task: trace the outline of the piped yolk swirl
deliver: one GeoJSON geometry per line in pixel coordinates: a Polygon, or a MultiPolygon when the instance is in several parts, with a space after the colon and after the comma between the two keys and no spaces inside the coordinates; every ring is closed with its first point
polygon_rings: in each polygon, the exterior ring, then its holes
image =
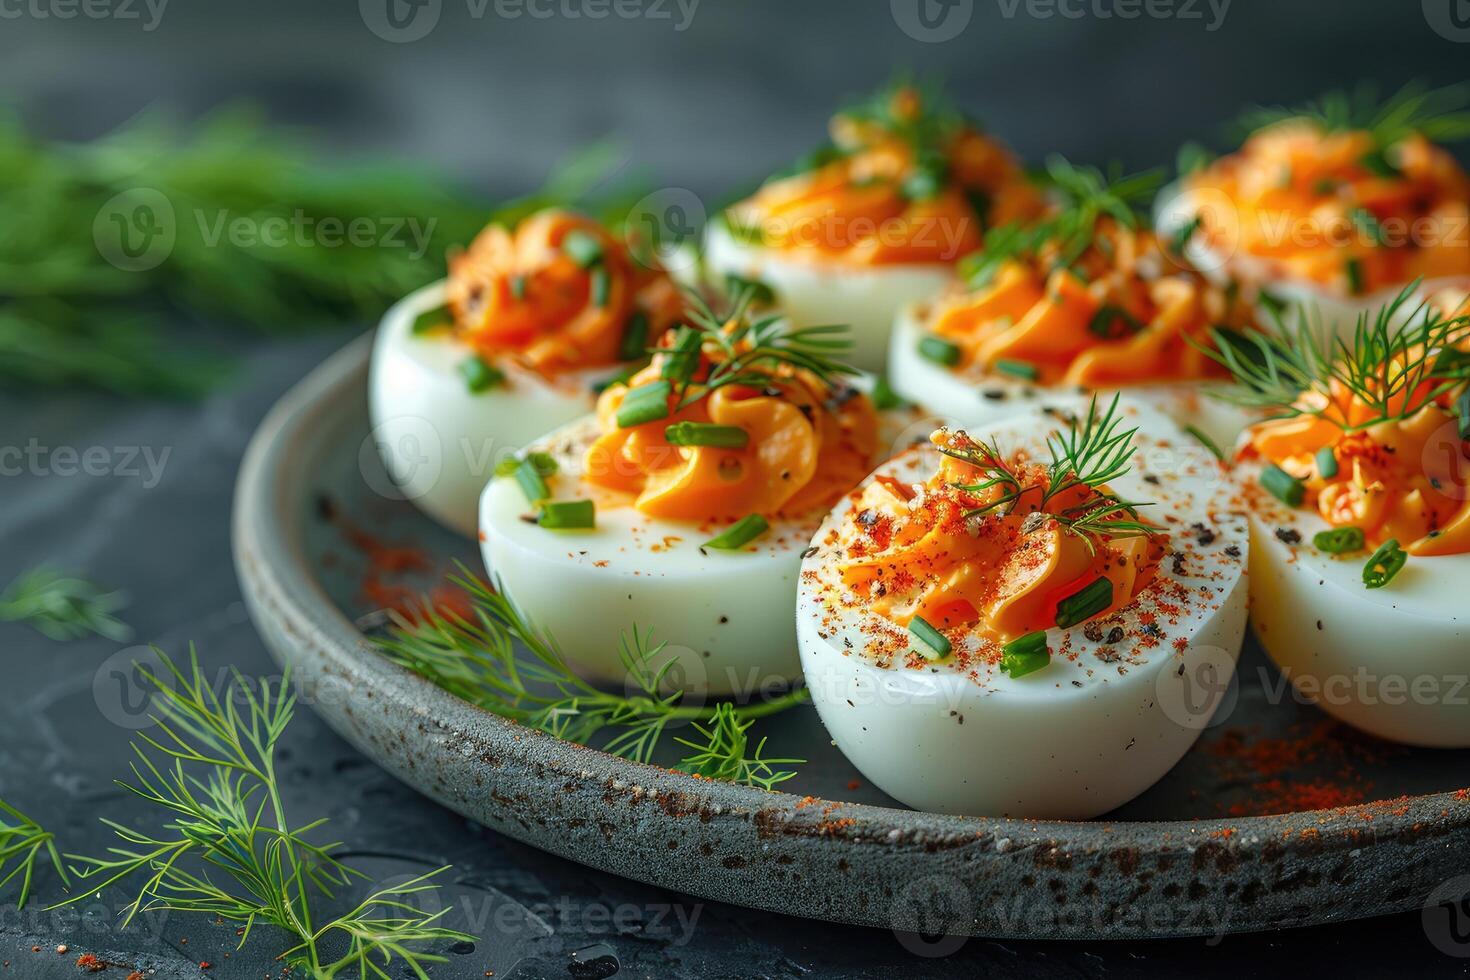
{"type": "MultiPolygon", "coordinates": [[[[694,521],[734,520],[749,514],[796,515],[827,509],[872,468],[878,441],[876,412],[869,397],[847,386],[831,387],[814,375],[782,366],[771,385],[760,389],[734,384],[718,387],[680,407],[677,389],[669,397],[670,415],[651,422],[620,428],[616,415],[631,387],[659,380],[664,354],[625,384],[611,387],[601,395],[596,408],[602,434],[586,449],[583,478],[592,484],[631,495],[637,510],[654,517],[694,521]],[[674,445],[666,438],[667,427],[682,421],[740,427],[749,435],[742,448],[674,445]]],[[[695,379],[705,376],[712,354],[707,350],[695,379]]],[[[690,392],[701,394],[697,379],[690,392]]]]}
{"type": "Polygon", "coordinates": [[[624,352],[644,349],[683,313],[683,301],[677,287],[662,270],[648,267],[630,254],[626,244],[596,221],[570,211],[555,209],[529,215],[512,230],[500,225],[487,226],[464,253],[451,257],[448,296],[457,334],[485,357],[511,355],[543,375],[616,364],[624,352]],[[595,243],[595,259],[579,259],[565,247],[572,234],[595,243]],[[626,337],[634,329],[640,337],[626,337]]]}
{"type": "Polygon", "coordinates": [[[1281,122],[1255,133],[1236,153],[1222,158],[1188,179],[1190,189],[1214,194],[1200,195],[1201,231],[1216,254],[1254,260],[1258,267],[1251,278],[1284,278],[1311,282],[1345,294],[1369,293],[1417,279],[1469,274],[1470,179],[1450,154],[1416,133],[1384,149],[1365,131],[1328,132],[1311,120],[1281,122]]]}
{"type": "MultiPolygon", "coordinates": [[[[769,181],[752,196],[732,207],[727,216],[736,231],[794,259],[838,260],[855,265],[880,265],[900,263],[952,263],[981,246],[984,228],[1038,215],[1044,202],[1026,178],[1018,162],[1004,146],[964,124],[941,138],[935,152],[944,165],[924,160],[914,142],[885,127],[840,114],[832,120],[831,130],[837,157],[806,172],[769,181]]],[[[916,121],[925,110],[919,93],[911,88],[898,88],[891,97],[889,115],[900,124],[916,121]]]]}
{"type": "Polygon", "coordinates": [[[1222,376],[1224,371],[1196,345],[1209,345],[1211,327],[1243,325],[1249,314],[1245,304],[1232,303],[1226,292],[1194,273],[1177,270],[1165,276],[1162,252],[1152,232],[1130,230],[1108,222],[1098,235],[1102,248],[1093,247],[1080,263],[1054,270],[1048,254],[1003,261],[987,284],[979,288],[957,291],[935,302],[928,315],[929,330],[960,347],[959,370],[978,368],[988,371],[1004,360],[1032,368],[1038,385],[1070,384],[1091,388],[1158,382],[1186,381],[1222,376]]]}
{"type": "MultiPolygon", "coordinates": [[[[1084,485],[1065,490],[1042,503],[1046,469],[1018,455],[1007,466],[1027,489],[1012,506],[972,515],[1003,494],[999,487],[976,493],[961,488],[983,483],[988,475],[971,464],[947,456],[928,482],[907,486],[881,477],[866,487],[855,500],[841,533],[847,557],[840,567],[843,580],[871,609],[904,626],[917,615],[940,629],[964,626],[991,640],[1002,643],[1037,630],[1055,627],[1058,603],[1102,577],[1111,580],[1113,603],[1096,616],[1126,606],[1153,578],[1166,547],[1164,535],[1084,539],[1046,516],[1070,513],[1096,499],[1099,492],[1084,485]]],[[[937,446],[977,447],[964,433],[941,430],[931,437],[937,446]]]]}

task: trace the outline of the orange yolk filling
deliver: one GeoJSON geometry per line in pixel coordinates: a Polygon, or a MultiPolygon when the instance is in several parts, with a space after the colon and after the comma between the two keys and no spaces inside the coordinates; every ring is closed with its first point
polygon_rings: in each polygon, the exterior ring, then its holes
{"type": "Polygon", "coordinates": [[[1401,393],[1389,407],[1396,412],[1417,405],[1405,418],[1349,431],[1377,415],[1335,382],[1330,393],[1303,396],[1302,407],[1326,408],[1326,413],[1260,422],[1250,430],[1248,449],[1285,470],[1305,484],[1304,506],[1313,507],[1330,526],[1361,528],[1370,547],[1395,537],[1411,555],[1431,556],[1470,552],[1470,454],[1459,434],[1459,420],[1450,410],[1450,395],[1430,399],[1427,382],[1418,391],[1401,393]],[[1323,479],[1315,458],[1323,448],[1333,450],[1338,473],[1323,479]]]}
{"type": "MultiPolygon", "coordinates": [[[[827,509],[871,469],[877,447],[877,415],[870,398],[852,389],[834,390],[816,376],[782,366],[779,384],[762,390],[735,384],[718,387],[680,409],[677,390],[669,397],[670,415],[657,420],[621,429],[615,417],[630,387],[615,385],[601,394],[596,409],[602,432],[584,454],[584,479],[595,485],[633,495],[635,508],[652,517],[697,521],[734,520],[753,513],[765,516],[800,514],[827,509]],[[750,441],[742,448],[673,445],[664,437],[667,426],[684,421],[736,426],[747,432],[750,441]]],[[[627,383],[632,387],[660,379],[662,355],[627,383]]],[[[710,356],[707,352],[696,378],[705,376],[710,356]]]]}
{"type": "MultiPolygon", "coordinates": [[[[932,194],[916,200],[904,192],[905,182],[917,172],[918,160],[912,144],[882,127],[838,114],[831,125],[833,141],[845,154],[811,171],[770,181],[752,196],[729,209],[731,224],[757,235],[763,246],[783,250],[794,258],[836,259],[859,266],[901,263],[951,263],[983,246],[983,228],[1033,217],[1042,210],[1043,201],[1007,148],[969,127],[958,127],[941,148],[948,176],[932,194]],[[978,215],[973,198],[986,202],[978,215]]],[[[892,115],[899,119],[916,119],[923,111],[918,93],[905,87],[893,95],[892,115]]]]}
{"type": "Polygon", "coordinates": [[[1144,266],[1160,267],[1165,260],[1153,233],[1127,230],[1109,222],[1098,237],[1107,247],[1092,249],[1074,268],[1050,271],[1050,256],[1002,262],[988,285],[939,300],[928,318],[932,332],[960,346],[959,369],[975,366],[991,369],[998,360],[1021,361],[1035,368],[1040,385],[1073,384],[1091,388],[1162,381],[1180,381],[1222,376],[1226,372],[1194,344],[1209,344],[1209,330],[1216,325],[1239,325],[1247,314],[1243,304],[1231,304],[1224,291],[1195,274],[1182,272],[1168,276],[1145,276],[1144,266]]]}
{"type": "Polygon", "coordinates": [[[1414,280],[1470,273],[1470,248],[1465,244],[1470,215],[1470,180],[1451,155],[1417,134],[1401,140],[1385,153],[1392,170],[1377,162],[1385,157],[1365,131],[1327,132],[1309,121],[1273,125],[1251,136],[1237,153],[1223,158],[1188,179],[1194,191],[1216,191],[1232,204],[1230,215],[1220,215],[1206,196],[1201,202],[1202,233],[1218,254],[1259,260],[1267,279],[1281,277],[1312,282],[1348,293],[1368,293],[1414,280]]]}
{"type": "Polygon", "coordinates": [[[511,355],[547,377],[568,370],[610,365],[619,362],[628,328],[647,331],[639,343],[627,346],[643,349],[681,315],[684,303],[676,286],[663,271],[650,268],[633,257],[624,243],[591,218],[562,210],[548,210],[528,216],[513,230],[493,224],[480,233],[466,251],[451,258],[448,297],[458,335],[485,357],[511,355]],[[562,248],[572,232],[589,237],[601,247],[597,260],[585,266],[562,248]]]}
{"type": "MultiPolygon", "coordinates": [[[[907,487],[888,479],[873,482],[855,499],[844,534],[848,559],[841,567],[842,580],[877,612],[904,626],[918,615],[939,629],[967,626],[999,644],[1056,625],[1058,603],[1102,577],[1111,580],[1113,602],[1099,617],[1126,605],[1152,581],[1167,547],[1164,534],[1125,538],[1085,539],[1040,515],[1061,514],[1097,499],[1098,492],[1084,486],[1062,491],[1042,504],[1046,468],[1019,458],[1008,467],[1027,489],[1011,507],[968,516],[1003,495],[1000,487],[974,494],[956,487],[985,482],[986,473],[967,462],[945,457],[936,475],[919,487],[907,487]]],[[[932,437],[936,445],[976,447],[964,434],[941,430],[932,437]]]]}

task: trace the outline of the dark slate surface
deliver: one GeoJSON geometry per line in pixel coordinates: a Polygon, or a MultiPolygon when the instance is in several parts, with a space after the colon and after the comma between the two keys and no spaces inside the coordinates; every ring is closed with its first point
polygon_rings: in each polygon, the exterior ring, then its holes
{"type": "MultiPolygon", "coordinates": [[[[91,135],[156,102],[190,115],[242,95],[262,101],[279,120],[313,127],[332,151],[414,154],[488,190],[523,188],[577,141],[612,131],[629,136],[654,180],[717,196],[797,154],[815,135],[832,100],[867,87],[896,63],[944,70],[962,99],[1034,161],[1049,149],[1141,166],[1165,159],[1183,137],[1210,133],[1244,100],[1292,100],[1372,74],[1391,86],[1417,74],[1440,84],[1461,79],[1468,47],[1449,39],[1451,3],[1233,3],[1216,31],[1208,2],[1191,3],[1201,20],[1103,17],[1113,3],[1062,4],[1078,18],[1020,0],[960,0],[951,16],[972,18],[954,40],[922,44],[895,26],[913,10],[884,3],[701,0],[686,30],[675,0],[659,5],[672,19],[504,18],[497,7],[443,0],[441,20],[425,40],[397,45],[373,36],[353,3],[311,5],[272,0],[230,6],[173,0],[155,25],[141,0],[108,18],[71,17],[62,0],[0,6],[0,93],[40,130],[73,138],[91,135]]],[[[946,958],[919,958],[891,933],[835,927],[726,907],[592,873],[484,832],[413,795],[359,756],[306,713],[286,738],[289,803],[298,816],[328,815],[357,865],[376,881],[450,862],[457,868],[446,898],[464,910],[456,923],[484,939],[435,975],[473,977],[765,977],[1269,975],[1463,975],[1470,943],[1455,944],[1444,922],[1415,915],[1281,934],[1174,943],[1033,945],[970,940],[946,958]]],[[[0,392],[0,447],[37,447],[38,471],[0,476],[0,582],[44,561],[129,590],[138,638],[180,654],[194,641],[208,666],[273,671],[244,613],[229,556],[228,517],[232,479],[249,432],[276,396],[351,333],[240,346],[236,383],[197,405],[153,405],[78,394],[0,392]],[[68,475],[57,447],[102,447],[108,473],[68,475]]],[[[51,824],[71,851],[96,852],[107,843],[95,819],[137,820],[142,811],[109,781],[127,765],[126,733],[109,666],[129,655],[97,639],[59,647],[21,628],[0,627],[7,697],[0,701],[0,794],[51,824]]],[[[118,928],[114,897],[66,912],[0,909],[0,976],[72,976],[80,952],[174,976],[256,976],[274,974],[278,938],[262,931],[238,954],[233,929],[183,915],[118,928]]]]}

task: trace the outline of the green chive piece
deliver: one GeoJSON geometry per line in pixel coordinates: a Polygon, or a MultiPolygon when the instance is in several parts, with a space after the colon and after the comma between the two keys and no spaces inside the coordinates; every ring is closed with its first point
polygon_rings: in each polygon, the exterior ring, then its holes
{"type": "Polygon", "coordinates": [[[738,550],[770,529],[768,521],[759,514],[750,514],[739,520],[720,534],[702,544],[700,548],[712,548],[718,550],[738,550]]]}
{"type": "Polygon", "coordinates": [[[895,410],[901,408],[908,407],[912,404],[898,394],[891,386],[886,377],[880,375],[875,379],[871,397],[875,408],[881,411],[895,410]]]}
{"type": "Polygon", "coordinates": [[[1039,376],[1039,370],[1037,366],[1029,362],[1011,359],[997,359],[993,365],[996,371],[1024,380],[1035,381],[1039,376]]]}
{"type": "Polygon", "coordinates": [[[1339,185],[1335,180],[1324,178],[1316,181],[1313,186],[1313,192],[1319,196],[1326,196],[1335,193],[1339,185]]]}
{"type": "Polygon", "coordinates": [[[1180,227],[1171,238],[1169,248],[1174,255],[1183,256],[1188,245],[1195,235],[1201,228],[1203,224],[1203,217],[1197,213],[1190,221],[1180,227]]]}
{"type": "Polygon", "coordinates": [[[1260,305],[1265,308],[1272,318],[1280,322],[1287,309],[1287,301],[1264,289],[1260,289],[1257,293],[1257,300],[1260,305]]]}
{"type": "Polygon", "coordinates": [[[1327,554],[1342,554],[1362,550],[1365,545],[1365,536],[1361,529],[1349,526],[1318,532],[1313,538],[1314,547],[1327,554]]]}
{"type": "Polygon", "coordinates": [[[724,448],[744,448],[749,442],[749,432],[738,426],[688,421],[681,421],[665,427],[665,438],[671,445],[686,446],[706,446],[724,448]]]}
{"type": "Polygon", "coordinates": [[[439,326],[448,324],[452,318],[446,305],[422,312],[416,316],[411,327],[412,334],[419,335],[427,332],[439,326]]]}
{"type": "Polygon", "coordinates": [[[1458,417],[1458,435],[1463,440],[1470,440],[1470,390],[1461,393],[1456,402],[1456,413],[1458,417]]]}
{"type": "Polygon", "coordinates": [[[991,195],[982,189],[974,188],[967,188],[964,192],[968,203],[981,223],[981,227],[984,228],[993,205],[993,199],[991,195]]]}
{"type": "Polygon", "coordinates": [[[776,295],[774,289],[766,283],[758,279],[749,278],[732,273],[728,273],[725,277],[726,295],[733,297],[748,294],[755,305],[768,306],[776,303],[776,295]]]}
{"type": "Polygon", "coordinates": [[[1376,176],[1387,178],[1395,178],[1401,176],[1401,172],[1388,158],[1385,148],[1379,146],[1359,159],[1360,164],[1376,176]]]}
{"type": "Polygon", "coordinates": [[[664,359],[661,369],[661,377],[670,382],[681,384],[687,383],[693,376],[698,367],[703,338],[699,331],[686,327],[679,327],[672,345],[663,351],[664,359]]]}
{"type": "Polygon", "coordinates": [[[1002,648],[1002,654],[999,669],[1014,679],[1033,673],[1046,667],[1050,662],[1050,654],[1045,630],[1039,630],[1024,635],[1005,644],[1002,648]]]}
{"type": "Polygon", "coordinates": [[[609,299],[610,291],[610,277],[606,267],[598,266],[591,271],[591,298],[594,305],[599,308],[605,307],[609,299]]]}
{"type": "Polygon", "coordinates": [[[1077,592],[1061,600],[1058,604],[1055,622],[1059,628],[1069,628],[1083,622],[1106,609],[1112,604],[1113,594],[1113,582],[1105,577],[1096,579],[1077,592]]]}
{"type": "Polygon", "coordinates": [[[672,392],[672,387],[666,379],[650,382],[628,391],[616,414],[617,421],[620,428],[628,428],[667,417],[669,413],[668,399],[672,392]]]}
{"type": "Polygon", "coordinates": [[[527,278],[524,274],[518,274],[511,277],[510,282],[510,290],[513,298],[518,301],[523,300],[526,294],[527,278]]]}
{"type": "Polygon", "coordinates": [[[1145,325],[1125,309],[1114,305],[1102,305],[1089,322],[1088,329],[1093,335],[1103,339],[1117,339],[1139,333],[1145,325]]]}
{"type": "Polygon", "coordinates": [[[1304,498],[1305,488],[1304,483],[1274,464],[1268,464],[1263,470],[1260,477],[1260,483],[1270,493],[1291,507],[1299,506],[1304,498]]]}
{"type": "Polygon", "coordinates": [[[928,648],[919,650],[920,654],[927,660],[938,660],[952,653],[952,644],[941,632],[920,616],[916,615],[911,620],[907,629],[928,648]]]}
{"type": "Polygon", "coordinates": [[[1320,476],[1325,480],[1336,476],[1339,471],[1338,461],[1331,447],[1323,446],[1315,455],[1315,462],[1320,476]]]}
{"type": "Polygon", "coordinates": [[[537,522],[541,527],[554,530],[591,529],[595,527],[595,506],[593,500],[579,499],[579,500],[546,502],[537,518],[537,522]]]}
{"type": "Polygon", "coordinates": [[[937,336],[930,335],[922,338],[918,346],[918,351],[921,356],[930,361],[945,366],[953,366],[958,364],[962,356],[962,351],[959,345],[937,336]]]}
{"type": "Polygon", "coordinates": [[[636,360],[644,355],[648,344],[649,320],[642,311],[634,311],[628,317],[625,323],[619,351],[620,360],[629,361],[636,360]]]}
{"type": "Polygon", "coordinates": [[[589,268],[603,259],[603,246],[596,236],[580,229],[574,229],[563,236],[560,249],[582,268],[589,268]]]}
{"type": "Polygon", "coordinates": [[[504,382],[506,374],[498,368],[488,363],[477,355],[472,355],[458,364],[458,370],[470,392],[478,394],[504,382]]]}
{"type": "Polygon", "coordinates": [[[595,382],[590,386],[593,394],[598,395],[612,386],[621,384],[625,385],[650,362],[646,357],[630,363],[619,371],[595,382]]]}
{"type": "Polygon", "coordinates": [[[530,503],[534,504],[547,499],[551,493],[550,489],[540,469],[534,460],[529,457],[520,461],[514,472],[515,478],[530,503]]]}
{"type": "Polygon", "coordinates": [[[1197,426],[1190,424],[1184,426],[1184,431],[1198,441],[1219,461],[1224,462],[1226,458],[1224,451],[1210,436],[1197,426]]]}
{"type": "Polygon", "coordinates": [[[1358,257],[1353,257],[1346,260],[1344,270],[1350,293],[1354,295],[1363,295],[1365,284],[1361,262],[1358,257]]]}
{"type": "Polygon", "coordinates": [[[538,451],[528,453],[524,456],[510,455],[503,458],[497,462],[494,472],[497,477],[507,477],[513,475],[524,461],[530,461],[539,474],[544,477],[553,475],[558,472],[559,466],[554,457],[547,453],[538,451]]]}
{"type": "Polygon", "coordinates": [[[1358,207],[1349,212],[1348,217],[1355,227],[1359,227],[1375,247],[1384,244],[1384,233],[1381,225],[1375,216],[1365,208],[1358,207]]]}
{"type": "Polygon", "coordinates": [[[1365,586],[1370,589],[1380,588],[1388,584],[1406,564],[1408,555],[1400,546],[1397,539],[1389,539],[1382,544],[1370,557],[1364,567],[1362,577],[1365,586]]]}

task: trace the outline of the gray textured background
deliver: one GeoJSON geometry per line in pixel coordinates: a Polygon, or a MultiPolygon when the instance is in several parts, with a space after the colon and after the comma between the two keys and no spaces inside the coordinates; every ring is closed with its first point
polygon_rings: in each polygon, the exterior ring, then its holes
{"type": "MultiPolygon", "coordinates": [[[[85,139],[154,104],[190,117],[226,100],[256,99],[279,121],[308,127],[326,151],[348,155],[388,153],[422,160],[496,194],[531,187],[550,163],[587,138],[619,133],[655,181],[719,196],[790,160],[817,138],[833,101],[869,88],[897,64],[945,74],[959,99],[1033,162],[1050,150],[1137,167],[1168,161],[1181,139],[1212,135],[1246,101],[1292,101],[1371,76],[1391,87],[1415,76],[1440,84],[1462,80],[1469,49],[1429,27],[1460,0],[1338,3],[1235,0],[1217,31],[1203,1],[1199,20],[1102,17],[1113,5],[1088,0],[1085,17],[1008,15],[1009,2],[975,0],[967,28],[946,43],[922,43],[901,32],[887,1],[701,0],[686,30],[673,3],[670,19],[502,18],[491,3],[477,19],[463,0],[443,0],[440,23],[420,42],[391,44],[369,32],[355,2],[171,0],[154,30],[140,1],[140,19],[59,19],[53,0],[0,1],[0,93],[31,125],[50,135],[85,139]]],[[[613,956],[627,977],[975,976],[1194,975],[1465,974],[1468,962],[1438,953],[1414,916],[1272,936],[1230,937],[1219,943],[1033,945],[971,941],[947,960],[917,961],[888,933],[824,926],[705,903],[585,871],[478,830],[393,783],[305,713],[288,738],[288,782],[297,814],[329,814],[360,865],[378,878],[427,864],[455,863],[460,881],[450,890],[485,940],[438,975],[518,977],[604,976],[613,956]]],[[[42,560],[130,590],[139,637],[178,653],[195,641],[208,664],[270,670],[241,605],[229,560],[228,514],[233,473],[252,428],[275,397],[348,336],[342,333],[243,346],[236,384],[197,405],[150,405],[74,393],[0,394],[0,444],[168,449],[162,482],[147,488],[141,475],[0,477],[0,583],[42,560]]],[[[7,696],[0,700],[0,794],[43,818],[78,852],[102,847],[97,816],[128,820],[139,810],[108,782],[127,762],[124,738],[99,710],[92,679],[118,648],[102,640],[57,647],[19,628],[0,627],[7,696]]],[[[212,961],[211,976],[266,976],[275,939],[260,933],[247,953],[226,959],[234,930],[180,917],[119,933],[110,907],[98,903],[79,917],[0,910],[0,976],[71,975],[78,950],[159,967],[161,976],[199,975],[192,963],[212,961]]]]}

